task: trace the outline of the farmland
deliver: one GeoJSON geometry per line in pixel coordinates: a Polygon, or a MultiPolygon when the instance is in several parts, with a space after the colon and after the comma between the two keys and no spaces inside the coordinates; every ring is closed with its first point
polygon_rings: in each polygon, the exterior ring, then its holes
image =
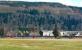
{"type": "Polygon", "coordinates": [[[82,50],[82,39],[21,39],[7,38],[1,38],[0,41],[0,50],[82,50]]]}

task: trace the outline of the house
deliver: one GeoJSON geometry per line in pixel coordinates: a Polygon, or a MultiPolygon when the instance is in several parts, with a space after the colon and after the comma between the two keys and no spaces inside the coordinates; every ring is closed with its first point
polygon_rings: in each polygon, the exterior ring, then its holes
{"type": "Polygon", "coordinates": [[[82,31],[60,31],[60,35],[63,36],[71,36],[72,35],[76,36],[80,36],[81,32],[82,31]]]}
{"type": "Polygon", "coordinates": [[[54,31],[50,30],[43,30],[43,36],[54,36],[52,32],[54,31]]]}
{"type": "MultiPolygon", "coordinates": [[[[78,36],[82,36],[82,31],[58,31],[60,32],[60,36],[72,36],[70,35],[78,36]]],[[[54,31],[50,30],[43,30],[43,36],[54,36],[52,32],[54,31]]]]}

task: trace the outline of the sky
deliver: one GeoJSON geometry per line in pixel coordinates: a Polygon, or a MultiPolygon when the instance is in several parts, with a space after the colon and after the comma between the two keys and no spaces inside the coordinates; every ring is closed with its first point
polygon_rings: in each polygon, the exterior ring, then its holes
{"type": "Polygon", "coordinates": [[[66,5],[75,6],[82,7],[82,0],[7,0],[10,1],[23,1],[36,2],[56,2],[61,3],[66,5]]]}

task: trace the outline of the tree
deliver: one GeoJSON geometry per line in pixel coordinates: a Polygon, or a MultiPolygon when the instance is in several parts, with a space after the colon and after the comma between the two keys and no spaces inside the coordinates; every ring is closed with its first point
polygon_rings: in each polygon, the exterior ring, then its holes
{"type": "Polygon", "coordinates": [[[42,38],[43,35],[43,31],[40,30],[39,33],[42,38]]]}
{"type": "Polygon", "coordinates": [[[21,33],[23,32],[19,31],[17,34],[17,37],[21,37],[21,33]]]}
{"type": "Polygon", "coordinates": [[[2,29],[0,29],[0,37],[3,37],[4,35],[4,30],[2,29]]]}
{"type": "Polygon", "coordinates": [[[55,24],[55,27],[52,33],[53,33],[53,34],[56,39],[59,35],[59,32],[57,26],[57,24],[55,24]]]}
{"type": "Polygon", "coordinates": [[[27,31],[24,32],[24,37],[28,37],[29,36],[29,32],[27,31]]]}
{"type": "Polygon", "coordinates": [[[70,33],[69,35],[69,39],[70,38],[76,37],[74,36],[78,34],[78,32],[74,33],[70,33]]]}

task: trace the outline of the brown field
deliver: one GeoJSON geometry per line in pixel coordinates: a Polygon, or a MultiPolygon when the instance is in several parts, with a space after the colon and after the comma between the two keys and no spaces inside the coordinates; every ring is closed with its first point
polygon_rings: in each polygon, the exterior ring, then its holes
{"type": "Polygon", "coordinates": [[[82,39],[21,39],[7,38],[1,38],[0,41],[0,50],[82,50],[82,39]]]}

